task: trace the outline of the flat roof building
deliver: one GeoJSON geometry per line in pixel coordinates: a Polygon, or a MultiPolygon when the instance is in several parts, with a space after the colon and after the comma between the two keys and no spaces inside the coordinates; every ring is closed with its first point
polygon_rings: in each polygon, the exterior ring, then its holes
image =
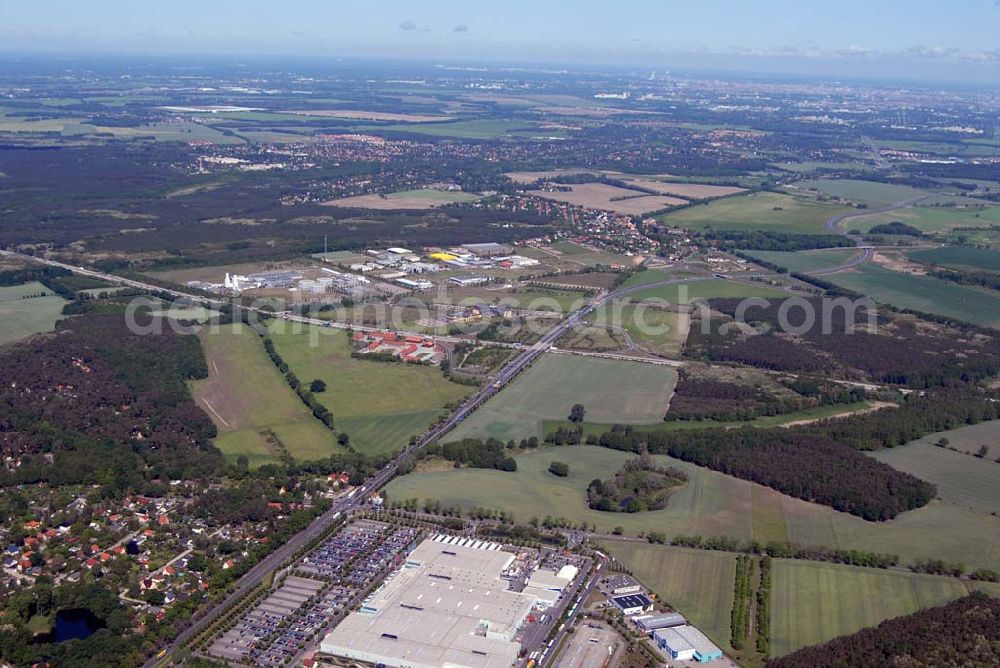
{"type": "Polygon", "coordinates": [[[508,255],[512,253],[512,247],[502,244],[490,242],[486,243],[463,244],[460,248],[479,257],[492,257],[508,255]]]}
{"type": "Polygon", "coordinates": [[[362,605],[359,611],[351,614],[323,639],[320,648],[323,653],[354,660],[395,667],[426,668],[445,666],[476,668],[499,668],[514,665],[521,645],[513,639],[535,603],[532,595],[510,590],[501,575],[515,559],[513,554],[501,550],[498,544],[472,539],[438,535],[421,543],[407,558],[402,568],[391,575],[362,605]]]}
{"type": "Polygon", "coordinates": [[[394,281],[400,285],[413,290],[427,290],[433,288],[434,284],[429,281],[420,279],[398,278],[394,281]]]}
{"type": "Polygon", "coordinates": [[[645,633],[650,633],[655,630],[686,625],[687,621],[681,614],[674,612],[675,613],[645,615],[635,618],[634,620],[638,628],[645,633]]]}
{"type": "Polygon", "coordinates": [[[708,662],[721,659],[723,655],[722,651],[716,646],[700,631],[696,628],[691,626],[681,626],[679,627],[659,629],[653,632],[653,638],[658,647],[666,651],[674,660],[695,660],[699,662],[708,662]]]}
{"type": "Polygon", "coordinates": [[[464,287],[482,285],[489,282],[489,278],[481,276],[468,275],[470,276],[455,276],[450,278],[449,282],[460,287],[464,287]]]}
{"type": "Polygon", "coordinates": [[[642,586],[634,578],[626,574],[616,574],[607,578],[607,583],[613,595],[618,596],[640,592],[642,586]]]}
{"type": "Polygon", "coordinates": [[[612,598],[612,603],[621,610],[625,616],[634,616],[652,610],[653,606],[653,601],[643,594],[631,594],[612,598]]]}

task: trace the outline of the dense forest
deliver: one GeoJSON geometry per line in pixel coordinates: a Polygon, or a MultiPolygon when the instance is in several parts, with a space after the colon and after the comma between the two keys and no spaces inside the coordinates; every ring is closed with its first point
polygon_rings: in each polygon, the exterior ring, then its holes
{"type": "Polygon", "coordinates": [[[466,439],[440,444],[434,443],[421,450],[421,457],[440,456],[447,460],[454,462],[456,467],[464,465],[474,468],[496,469],[510,472],[517,471],[516,459],[506,454],[506,444],[496,439],[491,438],[484,441],[477,439],[466,439]]]}
{"type": "Polygon", "coordinates": [[[849,239],[841,235],[815,234],[802,234],[766,231],[714,230],[705,230],[704,238],[722,248],[729,249],[776,251],[795,251],[825,248],[850,247],[855,244],[849,239]]]}
{"type": "Polygon", "coordinates": [[[980,594],[974,594],[943,606],[928,609],[909,615],[888,620],[873,628],[864,629],[852,635],[840,637],[823,644],[806,648],[767,663],[768,668],[797,668],[808,666],[813,668],[859,666],[899,666],[932,668],[942,666],[1000,666],[1000,600],[980,594]]]}
{"type": "MultiPolygon", "coordinates": [[[[816,318],[815,324],[792,336],[783,332],[780,323],[783,315],[791,327],[798,328],[805,322],[802,308],[792,308],[783,314],[781,301],[770,301],[767,306],[754,306],[741,315],[747,324],[755,326],[753,333],[735,325],[727,318],[711,317],[710,327],[693,326],[687,353],[714,361],[729,361],[772,370],[835,374],[846,377],[861,375],[870,380],[919,388],[935,387],[955,381],[976,381],[1000,373],[1000,338],[988,330],[929,322],[909,316],[870,313],[864,305],[853,311],[853,325],[846,308],[834,308],[820,297],[804,300],[816,318]],[[868,331],[869,315],[875,325],[874,331],[868,331]]],[[[733,318],[745,300],[720,299],[710,301],[712,309],[733,318]]]]}
{"type": "Polygon", "coordinates": [[[861,451],[896,446],[927,434],[1000,417],[995,394],[963,386],[907,396],[898,407],[836,419],[829,419],[795,429],[773,428],[710,429],[657,432],[643,432],[627,426],[617,426],[597,439],[601,446],[639,453],[644,448],[653,454],[664,454],[770,487],[794,497],[823,504],[874,521],[889,520],[902,512],[926,505],[936,495],[934,486],[864,455],[861,451]]]}
{"type": "Polygon", "coordinates": [[[785,414],[821,405],[858,402],[865,399],[866,393],[863,388],[845,386],[812,378],[803,377],[791,379],[784,383],[790,392],[780,394],[757,383],[724,380],[720,378],[702,377],[688,368],[680,368],[678,372],[678,380],[667,412],[664,419],[668,421],[683,420],[704,420],[709,419],[721,421],[749,420],[760,416],[785,414]]]}
{"type": "Polygon", "coordinates": [[[152,478],[170,479],[202,476],[221,469],[223,457],[210,443],[217,431],[207,415],[192,400],[185,382],[208,374],[203,353],[197,337],[177,334],[165,326],[162,333],[143,336],[130,332],[121,314],[92,314],[61,321],[55,333],[31,339],[0,350],[3,383],[0,387],[0,453],[21,464],[0,474],[0,485],[46,481],[54,484],[101,483],[113,494],[121,494],[152,478]]]}
{"type": "Polygon", "coordinates": [[[624,429],[607,432],[600,437],[600,446],[635,452],[645,446],[651,454],[663,454],[770,487],[790,496],[825,505],[873,521],[889,520],[902,512],[926,505],[935,495],[934,486],[867,456],[849,446],[827,439],[781,429],[763,429],[746,427],[739,429],[714,429],[665,432],[640,432],[624,429]]]}

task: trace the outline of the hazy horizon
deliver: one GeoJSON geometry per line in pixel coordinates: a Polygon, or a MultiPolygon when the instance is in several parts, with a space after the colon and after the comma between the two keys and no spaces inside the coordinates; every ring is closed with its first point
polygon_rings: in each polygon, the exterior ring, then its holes
{"type": "Polygon", "coordinates": [[[333,4],[304,0],[281,3],[231,2],[195,3],[189,0],[128,10],[121,2],[99,0],[85,5],[58,0],[42,6],[22,5],[0,9],[0,50],[15,55],[70,53],[84,54],[203,55],[334,58],[345,57],[611,66],[832,77],[853,77],[989,83],[1000,81],[1000,49],[995,36],[1000,32],[1000,1],[972,0],[960,3],[847,1],[834,6],[808,6],[783,0],[766,0],[749,10],[734,3],[705,2],[695,6],[625,0],[611,7],[599,2],[537,3],[514,0],[494,8],[444,1],[417,3],[387,0],[376,6],[352,0],[333,4]]]}

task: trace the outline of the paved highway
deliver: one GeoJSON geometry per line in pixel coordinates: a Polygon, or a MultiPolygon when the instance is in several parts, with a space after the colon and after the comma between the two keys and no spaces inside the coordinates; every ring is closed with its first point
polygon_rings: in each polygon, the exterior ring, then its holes
{"type": "MultiPolygon", "coordinates": [[[[566,317],[544,334],[533,344],[521,347],[520,352],[498,371],[490,384],[477,391],[459,406],[442,422],[433,426],[383,468],[373,475],[352,495],[337,501],[330,509],[256,565],[238,580],[233,591],[220,603],[212,607],[165,648],[166,654],[146,662],[147,667],[155,666],[206,628],[220,613],[259,585],[264,578],[311,541],[323,534],[345,513],[363,504],[370,493],[381,488],[395,476],[400,462],[415,451],[439,439],[453,429],[496,393],[500,391],[566,333],[581,324],[584,318],[605,303],[649,288],[714,279],[713,275],[671,279],[620,288],[597,296],[587,305],[566,317]]],[[[2,255],[63,268],[77,274],[124,286],[167,293],[173,296],[212,305],[226,304],[225,300],[192,294],[53,260],[1,250],[2,255]]],[[[827,221],[827,229],[841,233],[839,226],[842,221],[854,216],[881,212],[908,205],[912,201],[877,210],[838,215],[827,221]]],[[[345,324],[318,320],[285,312],[280,317],[309,324],[346,328],[345,324]]],[[[458,342],[457,337],[435,337],[445,341],[458,342]]],[[[357,330],[372,330],[377,328],[353,326],[357,330]]],[[[870,248],[860,255],[866,256],[870,258],[870,248]]]]}
{"type": "Polygon", "coordinates": [[[825,221],[826,230],[831,234],[842,235],[853,241],[860,251],[846,262],[835,266],[813,271],[807,273],[813,276],[822,276],[837,273],[868,262],[872,259],[874,252],[874,247],[863,245],[863,240],[860,235],[851,234],[843,228],[842,224],[852,218],[882,213],[906,207],[911,205],[929,196],[923,195],[877,209],[863,209],[834,215],[825,221]]]}

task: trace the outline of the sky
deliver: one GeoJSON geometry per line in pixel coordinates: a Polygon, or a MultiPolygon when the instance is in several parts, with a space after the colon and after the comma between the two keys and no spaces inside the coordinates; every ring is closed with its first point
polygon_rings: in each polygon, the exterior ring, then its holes
{"type": "Polygon", "coordinates": [[[522,61],[540,63],[640,65],[661,68],[729,69],[828,74],[954,78],[1000,83],[1000,0],[825,0],[751,0],[725,2],[717,0],[495,0],[488,2],[441,0],[94,0],[0,0],[0,51],[19,54],[92,52],[336,56],[522,61]]]}

